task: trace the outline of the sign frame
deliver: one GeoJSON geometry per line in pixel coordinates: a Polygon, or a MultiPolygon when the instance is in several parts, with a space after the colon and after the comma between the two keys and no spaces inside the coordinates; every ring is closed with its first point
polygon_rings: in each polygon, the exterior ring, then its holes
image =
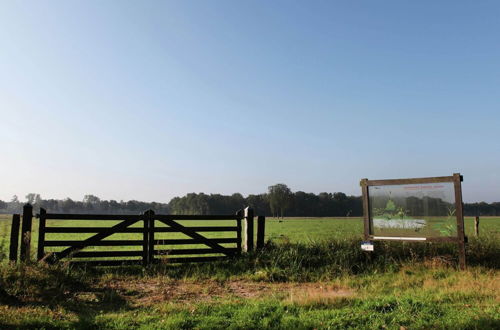
{"type": "Polygon", "coordinates": [[[386,240],[409,241],[438,242],[454,242],[457,244],[459,253],[459,265],[461,269],[465,269],[466,264],[465,255],[465,246],[467,239],[465,235],[463,211],[462,191],[461,184],[463,177],[460,173],[455,173],[451,176],[402,179],[374,180],[363,179],[359,182],[362,190],[364,229],[364,241],[386,240]],[[370,207],[369,186],[395,185],[422,184],[445,183],[443,182],[450,182],[454,184],[455,201],[457,228],[457,236],[441,237],[404,237],[378,236],[372,235],[370,207]]]}

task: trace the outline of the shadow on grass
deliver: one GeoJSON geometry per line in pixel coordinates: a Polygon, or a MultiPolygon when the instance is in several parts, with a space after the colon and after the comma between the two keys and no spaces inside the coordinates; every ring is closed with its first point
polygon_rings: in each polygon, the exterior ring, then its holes
{"type": "Polygon", "coordinates": [[[476,320],[473,320],[463,326],[463,329],[500,329],[500,320],[492,318],[482,317],[476,320]]]}
{"type": "MultiPolygon", "coordinates": [[[[91,328],[95,323],[96,316],[101,313],[125,310],[132,310],[128,303],[117,291],[110,288],[97,287],[92,284],[92,280],[87,273],[73,270],[61,265],[50,266],[43,264],[9,265],[4,264],[1,268],[0,287],[0,303],[7,306],[20,308],[29,307],[41,307],[55,310],[60,308],[77,316],[78,320],[70,325],[71,328],[91,328]]],[[[51,328],[51,325],[41,320],[24,320],[21,325],[8,323],[4,320],[0,320],[0,328],[51,328]]]]}

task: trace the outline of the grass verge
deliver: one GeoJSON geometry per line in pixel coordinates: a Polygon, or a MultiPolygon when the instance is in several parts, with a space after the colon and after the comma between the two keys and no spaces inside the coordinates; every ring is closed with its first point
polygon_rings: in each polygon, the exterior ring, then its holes
{"type": "Polygon", "coordinates": [[[339,239],[302,243],[293,243],[284,238],[268,244],[263,251],[225,262],[178,265],[162,264],[144,269],[140,267],[103,268],[91,269],[74,268],[64,264],[49,266],[41,264],[13,265],[3,262],[0,266],[0,328],[87,328],[120,329],[139,328],[176,329],[205,328],[209,329],[228,328],[237,329],[260,328],[286,329],[349,328],[444,328],[477,329],[498,328],[500,324],[500,284],[498,273],[500,266],[499,243],[494,236],[485,236],[479,240],[471,239],[467,251],[469,267],[465,272],[456,270],[456,253],[454,245],[392,242],[378,242],[375,254],[367,254],[359,250],[359,239],[339,239]]]}

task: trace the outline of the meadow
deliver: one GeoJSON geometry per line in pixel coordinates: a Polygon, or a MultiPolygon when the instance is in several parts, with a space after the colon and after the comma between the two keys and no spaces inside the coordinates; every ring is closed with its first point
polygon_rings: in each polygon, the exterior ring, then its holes
{"type": "MultiPolygon", "coordinates": [[[[377,242],[375,254],[368,254],[360,250],[359,244],[362,237],[362,220],[358,218],[304,218],[266,219],[266,249],[232,260],[213,263],[176,265],[162,264],[148,267],[88,268],[73,268],[63,264],[52,266],[37,264],[11,266],[4,259],[0,267],[0,328],[78,328],[127,329],[131,328],[156,329],[228,328],[233,329],[263,328],[274,329],[334,329],[357,328],[421,329],[436,328],[465,329],[500,328],[500,218],[482,216],[479,239],[473,236],[473,218],[466,218],[466,232],[469,237],[467,252],[468,268],[464,271],[457,270],[455,246],[448,244],[377,242]]],[[[5,236],[9,235],[9,221],[0,221],[1,258],[8,248],[5,236]]],[[[34,227],[33,251],[37,235],[34,227]]],[[[50,239],[62,239],[57,233],[50,239]]]]}

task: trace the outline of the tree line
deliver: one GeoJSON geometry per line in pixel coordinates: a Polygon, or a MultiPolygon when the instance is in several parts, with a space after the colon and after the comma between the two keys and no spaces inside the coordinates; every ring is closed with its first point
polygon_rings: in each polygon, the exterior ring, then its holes
{"type": "MultiPolygon", "coordinates": [[[[257,194],[251,194],[246,197],[239,193],[230,195],[195,193],[190,193],[182,197],[174,197],[168,203],[148,202],[133,200],[127,201],[103,200],[94,195],[85,195],[82,201],[78,201],[67,198],[62,200],[52,199],[43,199],[39,194],[31,193],[25,196],[25,200],[21,201],[16,195],[9,201],[0,201],[0,213],[20,213],[24,203],[31,203],[36,210],[41,206],[50,212],[71,213],[102,213],[125,214],[137,214],[152,208],[156,213],[169,214],[230,214],[248,206],[255,210],[255,214],[278,217],[289,216],[314,217],[336,216],[341,217],[347,216],[358,217],[363,215],[362,198],[358,196],[349,196],[341,192],[330,193],[324,192],[317,194],[300,191],[293,192],[284,184],[277,184],[269,187],[267,193],[257,194]]],[[[464,203],[464,214],[468,216],[482,215],[487,216],[500,216],[500,202],[490,203],[464,203]]]]}
{"type": "Polygon", "coordinates": [[[31,193],[26,196],[23,202],[15,194],[10,201],[6,202],[0,200],[0,213],[21,213],[23,205],[26,203],[33,205],[35,211],[42,207],[50,212],[61,213],[88,213],[127,214],[137,214],[149,209],[153,209],[159,213],[168,213],[169,208],[167,203],[148,202],[144,202],[133,200],[128,201],[102,200],[98,197],[94,195],[85,195],[83,200],[79,201],[68,198],[62,200],[54,199],[42,199],[39,194],[31,193]]]}

